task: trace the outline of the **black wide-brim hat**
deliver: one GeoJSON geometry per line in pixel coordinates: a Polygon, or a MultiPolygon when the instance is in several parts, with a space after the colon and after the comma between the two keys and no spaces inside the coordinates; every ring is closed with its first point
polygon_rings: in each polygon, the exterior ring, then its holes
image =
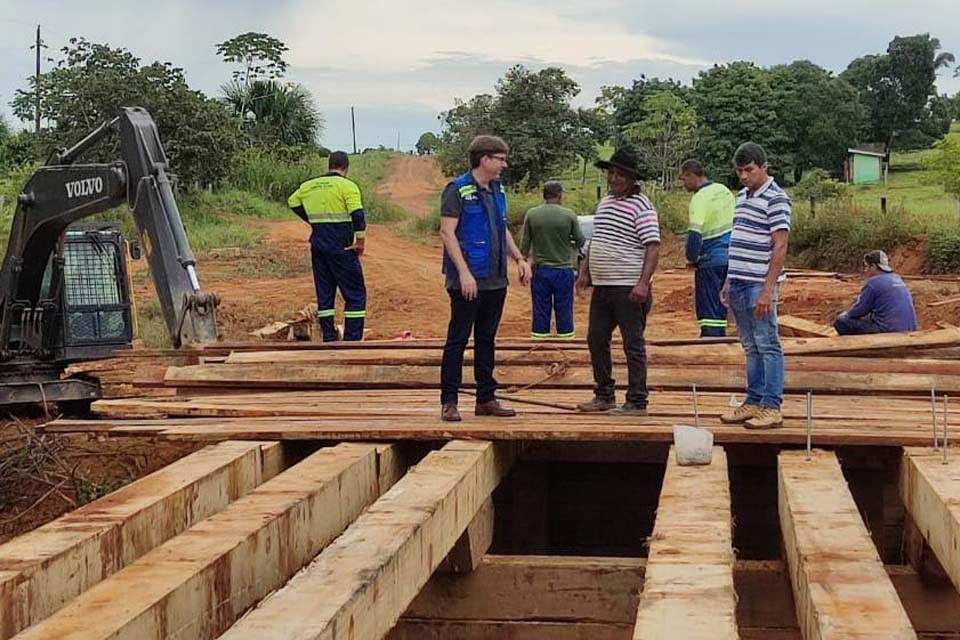
{"type": "Polygon", "coordinates": [[[633,150],[628,148],[620,148],[615,150],[608,161],[600,160],[596,161],[595,166],[603,170],[616,169],[632,175],[638,178],[640,174],[639,159],[633,150]]]}

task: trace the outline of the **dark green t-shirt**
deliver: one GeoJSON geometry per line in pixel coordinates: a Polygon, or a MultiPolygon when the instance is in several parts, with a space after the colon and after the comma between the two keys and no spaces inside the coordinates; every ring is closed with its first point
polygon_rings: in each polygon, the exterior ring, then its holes
{"type": "Polygon", "coordinates": [[[578,250],[586,241],[574,211],[556,204],[546,203],[528,210],[524,218],[522,231],[521,252],[526,256],[530,256],[532,248],[534,262],[539,266],[573,269],[578,250]]]}

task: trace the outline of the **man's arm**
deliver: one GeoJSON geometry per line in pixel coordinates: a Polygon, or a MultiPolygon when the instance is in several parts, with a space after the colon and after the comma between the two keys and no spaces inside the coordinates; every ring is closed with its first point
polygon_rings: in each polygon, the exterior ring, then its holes
{"type": "Polygon", "coordinates": [[[851,307],[847,311],[843,312],[842,316],[852,319],[859,319],[871,313],[873,309],[875,296],[873,290],[866,282],[862,288],[859,297],[851,307]]]}
{"type": "Polygon", "coordinates": [[[529,219],[530,215],[529,210],[524,217],[521,234],[521,244],[520,249],[523,256],[527,257],[529,256],[532,242],[529,219]]]}
{"type": "Polygon", "coordinates": [[[571,237],[577,249],[582,248],[586,242],[586,238],[581,227],[576,214],[572,215],[572,222],[571,237]]]}
{"type": "Polygon", "coordinates": [[[688,264],[697,265],[700,253],[702,249],[702,232],[706,219],[707,209],[706,202],[695,193],[691,199],[688,210],[689,216],[689,222],[685,245],[685,257],[688,264]]]}
{"type": "Polygon", "coordinates": [[[629,294],[629,299],[638,304],[644,304],[649,297],[651,279],[658,265],[661,244],[659,240],[645,244],[645,251],[643,269],[639,280],[629,294]]]}
{"type": "Polygon", "coordinates": [[[755,307],[755,317],[760,318],[765,317],[771,310],[774,292],[780,275],[783,269],[788,249],[788,242],[789,230],[781,229],[772,233],[772,253],[767,275],[764,281],[762,290],[755,307]]]}
{"type": "Polygon", "coordinates": [[[529,264],[525,259],[523,254],[517,246],[509,230],[505,232],[507,248],[509,254],[517,263],[521,284],[526,285],[530,280],[532,275],[532,271],[529,264]]]}
{"type": "Polygon", "coordinates": [[[477,295],[477,284],[464,257],[456,233],[462,211],[462,200],[456,187],[451,183],[444,190],[441,197],[441,220],[440,235],[445,250],[456,269],[459,277],[461,294],[466,300],[474,300],[477,295]]]}
{"type": "Polygon", "coordinates": [[[309,219],[302,202],[302,198],[300,194],[300,188],[288,198],[288,206],[296,215],[309,224],[309,219]]]}

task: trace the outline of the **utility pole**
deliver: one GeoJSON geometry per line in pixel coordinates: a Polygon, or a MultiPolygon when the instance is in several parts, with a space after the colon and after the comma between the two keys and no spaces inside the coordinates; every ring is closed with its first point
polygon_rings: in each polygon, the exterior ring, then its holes
{"type": "Polygon", "coordinates": [[[36,49],[35,64],[35,132],[39,135],[41,126],[41,104],[40,85],[41,63],[41,48],[44,47],[41,38],[41,28],[38,23],[36,30],[36,41],[34,47],[36,49]]]}
{"type": "Polygon", "coordinates": [[[351,120],[353,139],[353,153],[357,155],[356,135],[355,116],[354,111],[354,107],[351,107],[351,120]]]}
{"type": "Polygon", "coordinates": [[[401,151],[400,146],[400,132],[398,129],[396,150],[399,152],[401,151]]]}

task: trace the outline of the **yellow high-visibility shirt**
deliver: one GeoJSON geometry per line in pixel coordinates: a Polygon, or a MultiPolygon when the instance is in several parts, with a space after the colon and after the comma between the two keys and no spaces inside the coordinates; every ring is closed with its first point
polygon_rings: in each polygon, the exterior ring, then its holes
{"type": "Polygon", "coordinates": [[[305,182],[288,198],[288,205],[292,208],[302,205],[311,224],[352,222],[351,213],[363,208],[360,190],[356,183],[338,174],[328,174],[305,182]]]}

